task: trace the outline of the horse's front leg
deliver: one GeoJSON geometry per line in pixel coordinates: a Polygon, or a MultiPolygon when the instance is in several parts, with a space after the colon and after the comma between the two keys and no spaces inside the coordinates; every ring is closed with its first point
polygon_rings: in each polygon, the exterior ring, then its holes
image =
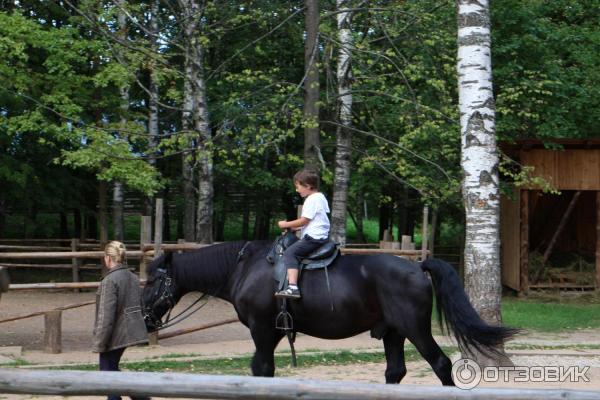
{"type": "Polygon", "coordinates": [[[405,362],[404,347],[405,337],[397,333],[394,329],[390,329],[385,335],[383,339],[387,366],[385,373],[386,383],[396,384],[400,382],[407,373],[405,362]]]}
{"type": "Polygon", "coordinates": [[[284,335],[281,330],[276,329],[274,323],[270,319],[269,322],[252,324],[250,328],[251,333],[256,349],[251,365],[252,373],[255,376],[273,377],[275,372],[274,351],[279,342],[283,337],[284,335]]]}

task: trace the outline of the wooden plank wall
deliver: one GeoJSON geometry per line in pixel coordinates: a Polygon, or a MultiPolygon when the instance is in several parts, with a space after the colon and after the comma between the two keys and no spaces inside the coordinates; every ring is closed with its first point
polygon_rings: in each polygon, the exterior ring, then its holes
{"type": "Polygon", "coordinates": [[[600,190],[600,151],[592,149],[576,149],[558,150],[536,149],[526,150],[522,149],[520,152],[520,160],[522,164],[535,167],[534,175],[543,177],[559,190],[600,190]]]}
{"type": "Polygon", "coordinates": [[[511,199],[506,196],[501,196],[501,260],[502,284],[515,290],[520,291],[520,194],[520,190],[515,189],[516,199],[511,199]]]}

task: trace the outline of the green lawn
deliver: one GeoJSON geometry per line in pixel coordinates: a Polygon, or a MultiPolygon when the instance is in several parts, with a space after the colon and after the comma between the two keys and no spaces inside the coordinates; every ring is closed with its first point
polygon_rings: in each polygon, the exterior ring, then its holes
{"type": "Polygon", "coordinates": [[[528,330],[535,330],[545,332],[554,332],[578,329],[591,329],[600,328],[600,304],[592,302],[587,304],[579,303],[569,303],[549,302],[541,300],[504,299],[502,306],[503,325],[520,328],[528,330]]]}

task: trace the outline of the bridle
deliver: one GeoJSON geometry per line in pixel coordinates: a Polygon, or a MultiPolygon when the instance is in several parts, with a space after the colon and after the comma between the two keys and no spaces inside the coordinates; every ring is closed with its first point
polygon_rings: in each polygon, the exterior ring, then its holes
{"type": "Polygon", "coordinates": [[[189,306],[171,319],[170,316],[172,309],[176,306],[176,301],[174,297],[175,285],[170,273],[169,269],[157,268],[157,277],[152,281],[160,280],[160,283],[154,291],[151,298],[155,300],[149,305],[144,304],[144,311],[143,316],[145,321],[150,323],[157,330],[161,330],[171,326],[187,318],[204,306],[206,303],[201,304],[194,310],[185,315],[183,315],[199,302],[207,297],[207,294],[203,294],[189,306]],[[154,309],[165,301],[168,306],[168,310],[165,321],[155,314],[154,309]]]}
{"type": "Polygon", "coordinates": [[[155,308],[164,302],[167,302],[169,310],[167,317],[168,322],[169,315],[176,302],[175,303],[173,292],[173,280],[169,272],[166,268],[158,268],[156,272],[157,276],[152,281],[160,281],[152,293],[151,298],[153,300],[152,304],[144,304],[143,314],[144,320],[148,322],[158,329],[162,328],[164,325],[163,321],[154,312],[155,308]]]}

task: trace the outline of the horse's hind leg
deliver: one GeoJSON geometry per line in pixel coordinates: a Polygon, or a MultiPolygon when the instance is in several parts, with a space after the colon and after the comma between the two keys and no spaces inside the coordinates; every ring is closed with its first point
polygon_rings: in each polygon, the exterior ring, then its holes
{"type": "Polygon", "coordinates": [[[396,384],[400,382],[406,374],[407,371],[405,363],[404,352],[404,344],[405,338],[394,330],[391,329],[384,335],[383,340],[386,358],[387,366],[385,373],[386,383],[390,384],[392,383],[396,384]]]}
{"type": "Polygon", "coordinates": [[[428,329],[420,331],[408,336],[409,340],[413,343],[419,352],[423,357],[431,366],[443,385],[454,386],[454,382],[452,378],[452,367],[450,359],[446,356],[436,342],[431,334],[430,326],[428,329]]]}

